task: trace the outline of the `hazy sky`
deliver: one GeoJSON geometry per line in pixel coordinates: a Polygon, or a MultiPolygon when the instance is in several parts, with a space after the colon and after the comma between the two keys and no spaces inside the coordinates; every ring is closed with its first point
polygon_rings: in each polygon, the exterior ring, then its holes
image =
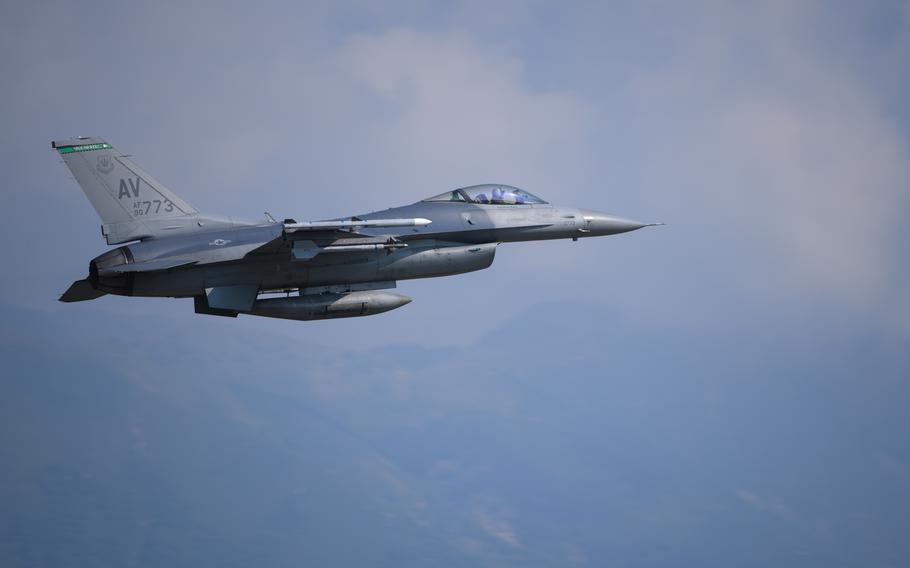
{"type": "MultiPolygon", "coordinates": [[[[662,326],[726,326],[779,313],[830,320],[824,326],[863,323],[905,328],[910,312],[910,278],[901,252],[908,202],[908,67],[903,64],[910,47],[907,4],[881,2],[874,11],[848,3],[561,4],[536,2],[439,4],[405,3],[372,7],[343,3],[126,5],[60,2],[9,6],[2,25],[5,188],[3,232],[8,242],[30,233],[33,244],[4,251],[30,277],[3,280],[6,300],[41,307],[85,271],[86,261],[104,248],[94,213],[49,147],[49,139],[80,134],[103,135],[200,210],[256,219],[264,212],[303,219],[352,214],[408,203],[452,187],[494,181],[526,187],[548,199],[669,225],[612,239],[503,247],[493,269],[482,274],[402,285],[416,302],[387,318],[320,325],[320,332],[384,337],[445,344],[449,328],[472,336],[544,299],[575,299],[611,306],[662,326]],[[509,303],[492,305],[492,290],[510,287],[509,303]],[[457,309],[441,300],[460,294],[465,299],[457,309]]],[[[137,312],[187,309],[175,302],[106,299],[86,309],[137,312]]],[[[300,325],[276,325],[296,334],[300,325]]]]}
{"type": "MultiPolygon", "coordinates": [[[[127,322],[140,334],[144,317],[192,336],[198,330],[355,350],[363,365],[381,367],[404,345],[432,361],[436,353],[510,339],[522,322],[556,323],[531,351],[573,358],[579,372],[610,383],[596,363],[597,342],[580,351],[557,342],[557,335],[622,338],[624,325],[645,344],[655,337],[699,337],[702,347],[734,338],[781,337],[729,358],[719,368],[696,366],[674,378],[720,384],[733,368],[774,385],[777,357],[793,333],[820,343],[799,364],[807,386],[836,360],[878,362],[880,352],[898,353],[875,372],[892,382],[875,396],[905,396],[910,335],[910,214],[910,2],[539,2],[111,3],[87,1],[13,3],[3,7],[0,22],[3,195],[1,222],[4,272],[0,308],[9,322],[30,313],[51,326],[57,317],[82,322],[82,328],[127,322]],[[72,306],[54,302],[72,281],[86,276],[88,260],[105,250],[96,215],[48,143],[74,135],[101,135],[202,212],[250,218],[272,215],[310,221],[402,205],[455,187],[495,181],[522,187],[550,201],[668,225],[604,239],[504,245],[487,271],[445,279],[399,282],[399,291],[415,298],[409,306],[379,317],[308,323],[249,318],[211,321],[193,314],[190,301],[108,297],[72,306]]],[[[800,517],[784,503],[739,488],[741,501],[786,519],[800,517]]],[[[910,454],[893,448],[883,459],[896,470],[893,488],[906,497],[910,454]]],[[[839,400],[849,400],[869,377],[858,366],[846,372],[839,400]]],[[[906,420],[898,420],[880,432],[910,433],[906,420]]],[[[623,373],[648,365],[627,357],[623,373]]],[[[831,410],[806,408],[809,422],[831,410]]],[[[880,549],[907,547],[886,538],[880,549]]],[[[640,344],[629,351],[649,358],[640,344]]]]}

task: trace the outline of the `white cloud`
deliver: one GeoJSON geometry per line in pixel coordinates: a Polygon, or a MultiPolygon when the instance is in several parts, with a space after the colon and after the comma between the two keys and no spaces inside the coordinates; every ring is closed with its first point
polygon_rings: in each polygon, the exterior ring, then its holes
{"type": "Polygon", "coordinates": [[[774,515],[786,520],[794,520],[794,513],[781,499],[773,497],[763,497],[749,491],[739,489],[736,493],[740,500],[754,509],[774,515]]]}
{"type": "Polygon", "coordinates": [[[903,142],[875,108],[875,103],[862,93],[850,94],[851,85],[830,86],[839,91],[835,108],[818,108],[809,100],[771,100],[745,101],[729,109],[721,119],[727,140],[732,141],[738,155],[730,158],[738,169],[750,177],[741,184],[716,189],[737,195],[744,191],[760,192],[762,199],[749,201],[760,206],[752,212],[753,236],[767,240],[773,254],[781,256],[777,282],[794,285],[807,294],[820,293],[861,305],[874,304],[892,281],[892,262],[897,258],[891,240],[905,214],[910,179],[904,157],[906,151],[903,142]]]}
{"type": "Polygon", "coordinates": [[[479,525],[486,533],[500,541],[515,548],[520,548],[522,544],[517,535],[513,526],[506,520],[502,518],[497,518],[484,511],[477,511],[476,518],[479,525]]]}
{"type": "Polygon", "coordinates": [[[349,41],[341,53],[344,68],[372,92],[386,100],[388,114],[366,126],[375,146],[390,163],[393,174],[427,187],[427,192],[442,191],[454,185],[496,181],[551,186],[561,177],[556,171],[565,171],[584,148],[584,140],[592,113],[590,106],[572,92],[536,92],[523,81],[523,62],[501,46],[464,33],[450,32],[428,33],[409,30],[395,30],[378,35],[358,35],[349,41]]]}
{"type": "Polygon", "coordinates": [[[642,71],[626,88],[626,101],[634,107],[627,122],[645,138],[640,150],[662,167],[648,176],[649,185],[673,189],[653,190],[652,201],[672,203],[674,216],[682,223],[699,228],[703,236],[691,235],[685,255],[712,259],[703,272],[686,271],[685,279],[722,278],[735,288],[731,292],[747,301],[783,305],[807,304],[825,309],[879,317],[901,288],[898,268],[905,263],[899,244],[910,199],[910,156],[906,137],[890,119],[882,96],[860,71],[831,56],[819,34],[816,7],[779,5],[743,13],[718,7],[704,11],[705,17],[662,65],[642,71]]]}

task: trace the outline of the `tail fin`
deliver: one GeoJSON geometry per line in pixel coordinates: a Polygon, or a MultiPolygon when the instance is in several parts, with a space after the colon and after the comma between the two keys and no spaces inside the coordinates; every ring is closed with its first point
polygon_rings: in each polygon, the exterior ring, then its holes
{"type": "Polygon", "coordinates": [[[160,236],[170,230],[187,228],[198,215],[198,211],[173,193],[102,139],[81,137],[73,139],[52,141],[52,148],[57,150],[103,222],[102,231],[109,244],[116,244],[132,240],[160,236]]]}

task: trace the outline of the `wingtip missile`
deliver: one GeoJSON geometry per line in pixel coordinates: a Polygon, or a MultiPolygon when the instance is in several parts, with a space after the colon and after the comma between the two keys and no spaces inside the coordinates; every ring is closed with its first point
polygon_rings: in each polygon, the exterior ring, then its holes
{"type": "Polygon", "coordinates": [[[343,230],[367,228],[419,227],[428,225],[433,222],[429,219],[423,218],[407,218],[403,219],[349,219],[337,221],[325,221],[294,223],[285,222],[284,226],[285,232],[332,230],[343,230]]]}

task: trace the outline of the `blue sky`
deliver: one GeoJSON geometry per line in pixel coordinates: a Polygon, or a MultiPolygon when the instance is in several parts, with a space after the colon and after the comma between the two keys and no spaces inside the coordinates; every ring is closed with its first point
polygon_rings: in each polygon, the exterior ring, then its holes
{"type": "MultiPolygon", "coordinates": [[[[4,348],[16,352],[17,322],[32,320],[49,329],[120,330],[127,337],[164,334],[156,348],[182,354],[177,368],[142,350],[132,356],[141,366],[101,361],[118,343],[87,347],[63,362],[68,336],[56,330],[26,351],[48,360],[47,373],[103,367],[106,388],[120,384],[151,393],[161,373],[192,379],[193,397],[168,380],[168,395],[192,408],[243,375],[220,364],[213,338],[245,337],[243,369],[275,369],[251,389],[279,390],[276,376],[301,375],[293,392],[334,421],[333,439],[373,432],[394,409],[382,448],[388,466],[426,494],[427,523],[453,545],[453,558],[563,565],[568,557],[600,566],[613,552],[649,565],[619,541],[604,543],[597,528],[633,527],[623,537],[641,550],[663,550],[651,564],[670,558],[707,562],[698,552],[711,530],[727,527],[732,539],[771,534],[753,553],[770,562],[830,564],[839,558],[874,558],[878,565],[899,565],[907,551],[895,528],[907,524],[888,504],[908,495],[910,459],[905,449],[910,303],[910,276],[905,249],[909,192],[910,5],[905,2],[657,3],[419,3],[197,3],[132,5],[58,2],[5,7],[1,28],[4,200],[2,211],[4,348]],[[48,143],[72,135],[102,135],[201,211],[243,217],[327,218],[405,204],[455,187],[493,181],[524,187],[548,200],[669,225],[600,240],[504,245],[490,270],[458,277],[400,283],[399,290],[415,299],[408,307],[378,317],[306,324],[241,317],[233,322],[193,315],[189,302],[109,297],[78,305],[59,305],[55,299],[104,247],[97,217],[48,143]],[[535,442],[568,464],[558,479],[584,479],[624,502],[611,517],[585,508],[582,493],[554,492],[553,515],[591,530],[535,550],[526,534],[553,534],[528,519],[548,516],[548,500],[523,508],[546,468],[533,458],[535,442]],[[282,355],[275,345],[327,351],[359,362],[312,365],[303,355],[282,355]],[[435,421],[474,413],[488,417],[484,429],[464,427],[448,438],[435,421]],[[729,470],[705,456],[712,446],[751,454],[729,470]],[[458,460],[404,446],[407,439],[458,449],[458,460]],[[592,430],[614,435],[615,446],[569,442],[592,430]],[[750,474],[753,459],[776,472],[765,487],[750,474]],[[495,545],[463,532],[469,524],[515,556],[496,556],[495,545]],[[667,539],[651,525],[620,522],[632,518],[665,521],[667,539]],[[440,467],[461,480],[447,493],[437,475],[440,467]],[[646,475],[679,470],[683,486],[646,475]],[[477,457],[467,451],[477,435],[491,437],[477,457]],[[574,399],[600,400],[616,420],[574,399]],[[605,403],[618,395],[638,402],[627,408],[605,403]],[[760,528],[744,520],[749,511],[766,515],[760,528]],[[848,539],[861,519],[869,538],[848,539]],[[490,382],[464,379],[493,367],[490,382]],[[423,379],[451,396],[415,386],[423,379]],[[620,460],[587,458],[595,449],[620,460]],[[452,350],[467,362],[448,367],[452,350]],[[489,481],[482,492],[464,479],[489,481]],[[729,427],[728,439],[706,433],[729,427]],[[460,520],[440,529],[446,513],[460,520]],[[779,473],[796,460],[796,474],[779,473]],[[545,406],[555,396],[565,409],[545,406]],[[791,450],[774,444],[791,437],[791,450]],[[504,479],[481,472],[509,471],[504,479]]],[[[23,394],[41,382],[20,358],[8,358],[5,387],[42,411],[41,397],[23,394]]],[[[213,414],[242,425],[244,397],[231,393],[213,414]]],[[[342,451],[332,458],[374,483],[381,475],[342,451]]],[[[269,421],[268,405],[245,409],[279,438],[286,423],[269,421]]],[[[281,446],[259,459],[280,461],[300,449],[281,446]]],[[[714,557],[718,564],[740,561],[733,546],[714,557]]],[[[401,515],[403,496],[377,489],[401,515]]],[[[18,478],[24,483],[45,471],[35,464],[18,478]]],[[[342,495],[347,485],[314,479],[342,495]]],[[[388,546],[407,559],[407,542],[388,546]]],[[[42,509],[26,499],[22,511],[42,509]]]]}

